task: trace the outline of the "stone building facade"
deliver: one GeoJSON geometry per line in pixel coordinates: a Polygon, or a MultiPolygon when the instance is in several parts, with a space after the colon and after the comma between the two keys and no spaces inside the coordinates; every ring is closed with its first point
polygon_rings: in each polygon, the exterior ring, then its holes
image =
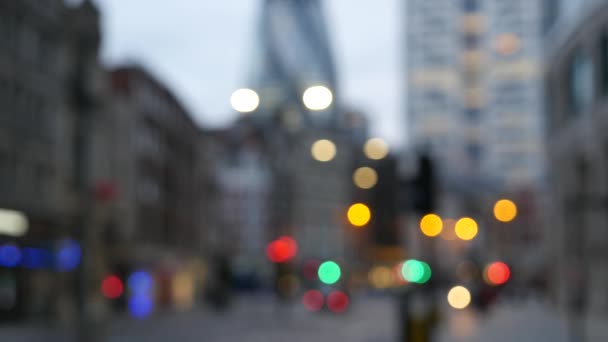
{"type": "Polygon", "coordinates": [[[552,258],[556,260],[550,273],[552,287],[559,306],[570,318],[573,333],[586,340],[599,340],[608,334],[604,323],[608,314],[608,255],[606,248],[608,241],[606,200],[608,196],[608,140],[605,133],[608,124],[608,2],[590,1],[579,5],[577,14],[569,12],[567,18],[554,21],[555,26],[549,29],[547,44],[547,66],[545,74],[546,92],[547,147],[550,164],[550,178],[552,186],[551,236],[552,258]]]}

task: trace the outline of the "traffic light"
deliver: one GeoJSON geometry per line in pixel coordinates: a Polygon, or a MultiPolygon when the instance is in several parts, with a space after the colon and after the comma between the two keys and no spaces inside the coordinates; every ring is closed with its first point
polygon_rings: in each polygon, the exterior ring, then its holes
{"type": "Polygon", "coordinates": [[[283,263],[287,262],[291,260],[296,256],[297,252],[297,245],[296,241],[292,238],[288,236],[283,236],[275,240],[274,240],[268,244],[266,251],[267,256],[270,261],[274,263],[283,263]]]}
{"type": "Polygon", "coordinates": [[[423,214],[432,212],[436,206],[436,181],[433,162],[428,155],[423,154],[418,157],[418,172],[413,181],[411,189],[412,197],[412,205],[414,210],[423,214]]]}
{"type": "Polygon", "coordinates": [[[397,161],[394,157],[390,155],[376,162],[374,166],[377,173],[377,183],[370,191],[369,205],[372,215],[370,223],[372,241],[379,246],[396,246],[400,245],[401,238],[399,233],[398,220],[398,194],[396,190],[398,186],[397,161]]]}
{"type": "Polygon", "coordinates": [[[268,243],[266,251],[267,257],[275,266],[274,288],[279,299],[284,300],[291,298],[295,293],[299,286],[299,280],[296,276],[293,266],[290,262],[296,257],[298,248],[297,243],[291,236],[282,236],[268,243]]]}

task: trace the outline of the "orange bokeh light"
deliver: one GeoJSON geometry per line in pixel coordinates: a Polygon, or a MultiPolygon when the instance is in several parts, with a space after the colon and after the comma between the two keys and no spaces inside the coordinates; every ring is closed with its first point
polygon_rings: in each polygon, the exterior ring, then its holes
{"type": "Polygon", "coordinates": [[[348,220],[353,226],[358,227],[362,227],[366,225],[370,221],[371,217],[371,212],[368,206],[362,203],[357,203],[350,206],[347,212],[347,216],[348,220]]]}

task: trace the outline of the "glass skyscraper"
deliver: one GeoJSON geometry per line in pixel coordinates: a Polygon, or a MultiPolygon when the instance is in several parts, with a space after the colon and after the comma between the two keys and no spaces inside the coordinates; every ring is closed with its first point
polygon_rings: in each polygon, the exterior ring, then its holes
{"type": "MultiPolygon", "coordinates": [[[[279,108],[289,112],[305,113],[301,98],[305,89],[313,85],[323,85],[331,89],[335,96],[336,90],[336,81],[335,68],[322,6],[320,0],[265,0],[263,4],[256,34],[256,44],[252,61],[251,85],[259,92],[261,99],[261,114],[271,114],[279,108]]],[[[328,118],[328,115],[319,115],[318,118],[328,118]]]]}

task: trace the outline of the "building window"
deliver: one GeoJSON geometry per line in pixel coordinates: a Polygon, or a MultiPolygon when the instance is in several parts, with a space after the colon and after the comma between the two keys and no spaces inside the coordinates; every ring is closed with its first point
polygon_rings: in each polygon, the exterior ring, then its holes
{"type": "Polygon", "coordinates": [[[495,42],[495,49],[498,54],[502,56],[511,56],[515,54],[520,51],[521,45],[521,41],[518,35],[512,32],[507,32],[501,34],[496,37],[495,42]]]}
{"type": "Polygon", "coordinates": [[[465,34],[464,37],[463,41],[464,43],[464,47],[467,49],[477,49],[479,46],[480,37],[476,34],[465,34]]]}
{"type": "Polygon", "coordinates": [[[15,187],[17,175],[16,165],[16,161],[14,157],[10,155],[4,154],[0,154],[0,193],[10,196],[14,195],[16,189],[15,187]]]}
{"type": "Polygon", "coordinates": [[[149,177],[143,176],[143,177],[139,184],[139,191],[138,195],[139,199],[142,203],[151,204],[156,204],[160,199],[160,187],[156,180],[149,177]]]}
{"type": "Polygon", "coordinates": [[[480,114],[480,110],[475,108],[470,108],[465,110],[465,116],[468,120],[473,121],[477,121],[479,120],[481,116],[480,114]]]}
{"type": "Polygon", "coordinates": [[[569,93],[568,99],[569,103],[569,107],[573,114],[578,114],[586,110],[592,103],[594,94],[593,79],[593,66],[591,60],[587,54],[579,52],[573,58],[569,67],[568,89],[569,93]]]}
{"type": "Polygon", "coordinates": [[[479,10],[479,4],[477,0],[463,0],[463,7],[465,12],[475,12],[479,10]]]}
{"type": "Polygon", "coordinates": [[[600,45],[600,49],[601,49],[600,53],[602,73],[601,79],[602,89],[603,94],[608,94],[608,33],[602,34],[600,45]]]}
{"type": "Polygon", "coordinates": [[[551,133],[555,130],[558,123],[558,115],[560,114],[554,111],[554,101],[556,101],[555,93],[557,93],[553,87],[553,79],[552,75],[549,75],[545,82],[544,92],[545,90],[544,99],[544,107],[543,109],[545,121],[544,121],[547,132],[551,133]]]}
{"type": "Polygon", "coordinates": [[[559,16],[559,3],[554,0],[543,0],[542,7],[543,12],[542,23],[543,33],[546,34],[551,31],[553,27],[559,16]]]}
{"type": "Polygon", "coordinates": [[[481,145],[474,143],[469,143],[466,148],[467,150],[467,154],[471,160],[475,161],[479,161],[481,158],[482,153],[482,149],[481,145]]]}

